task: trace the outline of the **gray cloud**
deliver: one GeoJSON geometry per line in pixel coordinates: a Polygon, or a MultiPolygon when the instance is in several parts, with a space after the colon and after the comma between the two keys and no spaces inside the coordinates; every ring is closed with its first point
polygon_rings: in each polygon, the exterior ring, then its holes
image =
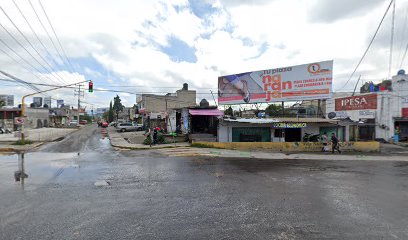
{"type": "Polygon", "coordinates": [[[353,17],[370,13],[370,10],[385,2],[382,0],[328,0],[319,0],[314,3],[309,10],[309,19],[313,22],[322,22],[331,23],[344,18],[349,17],[353,17]]]}

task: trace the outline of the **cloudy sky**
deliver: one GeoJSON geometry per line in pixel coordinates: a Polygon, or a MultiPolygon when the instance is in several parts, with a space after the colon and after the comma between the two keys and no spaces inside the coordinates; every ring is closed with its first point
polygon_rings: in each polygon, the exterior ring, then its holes
{"type": "MultiPolygon", "coordinates": [[[[21,0],[1,0],[0,5],[4,11],[0,11],[0,38],[0,69],[26,81],[38,83],[60,84],[92,79],[95,88],[125,91],[130,93],[119,93],[125,105],[130,106],[135,102],[135,94],[175,92],[186,81],[191,89],[196,89],[200,98],[212,99],[211,90],[216,93],[217,76],[250,71],[281,67],[334,59],[334,91],[352,90],[359,75],[366,81],[370,80],[379,81],[387,77],[391,34],[391,10],[386,18],[374,43],[363,63],[348,86],[343,87],[361,57],[390,1],[382,0],[200,0],[41,0],[42,4],[65,51],[61,50],[38,0],[21,0]],[[19,33],[8,17],[15,23],[25,37],[19,33]],[[69,60],[65,59],[64,52],[69,60]]],[[[407,0],[398,0],[396,6],[395,29],[392,74],[396,73],[402,63],[404,68],[408,62],[403,60],[403,54],[408,43],[407,0]]],[[[95,107],[107,106],[116,93],[86,92],[83,101],[95,107]]],[[[33,91],[11,82],[0,81],[0,94],[14,94],[18,103],[21,96],[33,91]]],[[[73,88],[51,92],[52,99],[64,99],[67,104],[76,104],[73,88]]]]}

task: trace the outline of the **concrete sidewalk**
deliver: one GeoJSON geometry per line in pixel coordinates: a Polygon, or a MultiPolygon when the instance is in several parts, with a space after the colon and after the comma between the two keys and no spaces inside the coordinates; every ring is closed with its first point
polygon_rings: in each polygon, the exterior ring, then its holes
{"type": "Polygon", "coordinates": [[[186,147],[191,145],[188,142],[178,143],[161,144],[155,145],[150,146],[150,145],[131,143],[125,139],[121,133],[117,132],[115,128],[111,127],[108,127],[107,130],[108,136],[110,140],[112,146],[115,147],[125,149],[141,150],[148,149],[172,148],[177,147],[186,147]]]}
{"type": "Polygon", "coordinates": [[[266,159],[279,159],[292,160],[296,159],[313,160],[355,160],[400,161],[408,161],[408,148],[398,146],[389,144],[382,146],[385,150],[380,153],[359,153],[331,154],[330,152],[324,153],[315,153],[311,152],[307,153],[287,153],[267,151],[253,151],[233,150],[213,148],[208,148],[190,147],[190,143],[177,143],[154,145],[151,147],[148,145],[131,143],[124,138],[124,135],[118,132],[114,128],[110,127],[106,129],[112,146],[117,148],[126,149],[140,150],[157,149],[160,154],[167,156],[189,157],[194,156],[222,157],[233,158],[243,158],[266,159]]]}
{"type": "Polygon", "coordinates": [[[236,159],[242,158],[255,159],[286,160],[299,160],[297,159],[306,160],[363,160],[386,161],[408,161],[408,155],[389,155],[377,153],[377,154],[354,153],[342,154],[320,153],[285,153],[273,152],[251,151],[233,150],[209,148],[183,147],[178,148],[168,149],[160,149],[156,151],[162,155],[172,157],[192,157],[196,156],[217,157],[236,159]]]}
{"type": "MultiPolygon", "coordinates": [[[[79,129],[77,128],[40,128],[36,129],[29,129],[25,130],[26,134],[26,139],[35,142],[49,142],[54,141],[67,135],[79,129]]],[[[0,134],[0,142],[15,142],[21,138],[18,137],[14,135],[16,134],[13,133],[9,134],[0,134]]]]}
{"type": "Polygon", "coordinates": [[[63,138],[71,133],[76,131],[81,128],[40,128],[38,129],[31,129],[25,130],[28,134],[27,140],[33,141],[33,144],[19,145],[12,145],[21,138],[16,137],[14,133],[10,134],[0,134],[0,152],[23,152],[30,151],[40,146],[46,142],[51,142],[63,138]]]}

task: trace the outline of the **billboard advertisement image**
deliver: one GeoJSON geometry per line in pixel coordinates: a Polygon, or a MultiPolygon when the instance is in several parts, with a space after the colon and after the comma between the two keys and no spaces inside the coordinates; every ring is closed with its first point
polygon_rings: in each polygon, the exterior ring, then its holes
{"type": "Polygon", "coordinates": [[[333,61],[318,62],[294,66],[257,71],[237,74],[218,77],[218,98],[219,104],[234,104],[257,103],[288,101],[310,100],[315,99],[326,99],[331,98],[332,86],[332,81],[333,61]]]}

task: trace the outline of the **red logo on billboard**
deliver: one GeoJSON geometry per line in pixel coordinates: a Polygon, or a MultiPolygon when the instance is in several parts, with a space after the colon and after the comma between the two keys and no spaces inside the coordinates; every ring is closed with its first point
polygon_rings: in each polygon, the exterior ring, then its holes
{"type": "Polygon", "coordinates": [[[402,107],[401,112],[402,117],[408,117],[408,108],[403,108],[402,107]]]}
{"type": "Polygon", "coordinates": [[[366,95],[363,95],[350,97],[340,98],[335,99],[335,111],[355,110],[372,109],[377,109],[377,94],[370,94],[366,95]]]}

